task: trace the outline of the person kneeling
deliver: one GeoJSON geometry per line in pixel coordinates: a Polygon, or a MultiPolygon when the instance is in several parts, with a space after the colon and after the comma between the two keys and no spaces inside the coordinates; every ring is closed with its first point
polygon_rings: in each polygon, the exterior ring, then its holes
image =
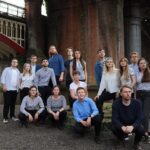
{"type": "Polygon", "coordinates": [[[99,138],[101,127],[101,119],[102,121],[101,115],[100,115],[98,110],[94,102],[91,98],[87,97],[86,96],[86,91],[83,87],[79,87],[78,89],[77,87],[77,93],[78,99],[74,102],[73,107],[73,112],[74,118],[76,122],[74,129],[76,133],[77,133],[82,136],[84,135],[87,128],[92,126],[93,125],[95,129],[95,137],[94,139],[96,143],[99,143],[99,138]]]}
{"type": "Polygon", "coordinates": [[[118,100],[114,101],[112,108],[112,130],[114,134],[119,140],[124,141],[127,139],[129,134],[134,133],[135,133],[134,144],[134,149],[139,150],[141,150],[142,149],[139,143],[144,135],[145,132],[143,127],[142,124],[143,117],[142,108],[140,101],[131,98],[132,90],[132,88],[126,85],[125,85],[121,87],[120,92],[121,97],[118,100]]]}
{"type": "Polygon", "coordinates": [[[59,128],[58,129],[62,130],[64,127],[64,123],[66,120],[67,115],[66,108],[67,107],[66,104],[66,100],[64,96],[62,95],[60,95],[60,90],[59,86],[55,85],[57,86],[54,86],[52,90],[52,94],[47,100],[47,111],[49,114],[49,118],[53,125],[55,125],[59,128]]]}
{"type": "Polygon", "coordinates": [[[29,89],[29,95],[24,97],[20,107],[19,119],[21,123],[21,126],[25,125],[27,128],[28,122],[35,122],[35,123],[40,120],[43,121],[44,121],[45,116],[44,109],[44,105],[42,100],[40,96],[38,96],[38,94],[37,87],[35,86],[31,86],[29,89]]]}

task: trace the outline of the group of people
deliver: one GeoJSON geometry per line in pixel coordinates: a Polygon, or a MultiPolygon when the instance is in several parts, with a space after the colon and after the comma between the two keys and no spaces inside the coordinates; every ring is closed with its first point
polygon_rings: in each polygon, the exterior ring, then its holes
{"type": "Polygon", "coordinates": [[[144,58],[140,58],[137,52],[131,53],[131,64],[129,64],[128,59],[124,57],[121,58],[119,62],[119,69],[116,68],[112,57],[105,57],[105,50],[100,48],[97,52],[98,59],[94,67],[96,83],[98,88],[98,92],[93,101],[88,95],[87,83],[88,79],[86,63],[82,57],[80,51],[76,50],[74,52],[72,48],[67,48],[67,54],[68,58],[64,61],[64,59],[58,52],[55,46],[51,45],[49,48],[49,59],[46,58],[42,59],[41,65],[37,64],[37,55],[32,55],[29,62],[24,63],[22,74],[18,69],[18,61],[15,57],[11,62],[11,66],[4,69],[1,76],[1,80],[4,98],[3,117],[3,123],[8,123],[8,113],[13,121],[17,121],[19,119],[22,125],[28,126],[28,122],[32,122],[36,123],[39,121],[44,124],[46,118],[51,121],[52,125],[56,125],[59,129],[63,129],[67,116],[67,102],[65,97],[61,93],[59,85],[65,80],[67,91],[67,98],[75,120],[76,122],[74,128],[75,132],[82,136],[85,134],[87,128],[93,125],[95,129],[95,135],[94,139],[96,143],[99,143],[100,139],[101,124],[104,116],[103,107],[103,103],[107,100],[114,100],[112,107],[112,130],[115,136],[122,141],[126,140],[131,133],[135,131],[135,138],[134,143],[135,149],[140,149],[139,143],[143,135],[146,138],[147,142],[150,135],[150,93],[150,70],[147,62],[144,58]],[[17,119],[15,115],[15,104],[18,91],[20,91],[20,103],[21,101],[20,112],[17,119]]]}

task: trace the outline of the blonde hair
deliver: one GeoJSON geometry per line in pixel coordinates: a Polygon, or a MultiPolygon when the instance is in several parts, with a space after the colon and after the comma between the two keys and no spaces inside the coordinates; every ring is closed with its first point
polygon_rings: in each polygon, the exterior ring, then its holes
{"type": "Polygon", "coordinates": [[[105,73],[109,72],[108,68],[106,64],[108,61],[112,61],[113,63],[113,71],[118,70],[116,68],[112,57],[107,57],[105,61],[104,68],[104,73],[105,73]]]}
{"type": "Polygon", "coordinates": [[[32,75],[31,71],[31,67],[30,63],[25,63],[23,66],[23,76],[25,76],[26,72],[25,70],[26,66],[26,65],[30,65],[30,67],[29,74],[32,75]]]}

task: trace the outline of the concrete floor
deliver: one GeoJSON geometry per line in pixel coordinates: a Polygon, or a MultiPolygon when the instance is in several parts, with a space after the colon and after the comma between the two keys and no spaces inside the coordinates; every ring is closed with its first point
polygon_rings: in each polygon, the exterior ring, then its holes
{"type": "MultiPolygon", "coordinates": [[[[109,130],[103,127],[103,129],[101,135],[101,144],[96,144],[93,140],[94,134],[93,129],[89,130],[85,137],[81,138],[80,138],[73,134],[72,127],[68,122],[63,132],[53,127],[50,127],[48,124],[44,125],[36,126],[32,124],[27,128],[24,127],[22,128],[19,127],[18,122],[14,122],[10,120],[8,124],[3,124],[2,121],[2,113],[0,115],[1,122],[0,123],[0,150],[128,150],[132,149],[133,138],[133,136],[129,142],[128,141],[127,147],[122,146],[118,146],[116,139],[113,136],[109,130]]],[[[150,150],[150,145],[146,144],[142,142],[143,149],[146,150],[150,150]]],[[[0,111],[2,112],[2,106],[0,106],[0,111]]],[[[18,106],[16,112],[18,112],[18,106]]]]}

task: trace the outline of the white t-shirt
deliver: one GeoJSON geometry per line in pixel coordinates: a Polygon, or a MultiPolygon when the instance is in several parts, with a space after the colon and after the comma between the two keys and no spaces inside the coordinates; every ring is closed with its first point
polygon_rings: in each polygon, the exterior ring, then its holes
{"type": "Polygon", "coordinates": [[[18,82],[18,74],[17,69],[12,69],[11,83],[12,86],[15,90],[17,88],[18,82]]]}
{"type": "Polygon", "coordinates": [[[78,87],[82,87],[86,89],[87,88],[87,84],[85,82],[79,81],[79,84],[77,84],[74,82],[73,81],[70,85],[70,88],[69,89],[74,91],[74,92],[76,96],[76,91],[78,87]]]}

